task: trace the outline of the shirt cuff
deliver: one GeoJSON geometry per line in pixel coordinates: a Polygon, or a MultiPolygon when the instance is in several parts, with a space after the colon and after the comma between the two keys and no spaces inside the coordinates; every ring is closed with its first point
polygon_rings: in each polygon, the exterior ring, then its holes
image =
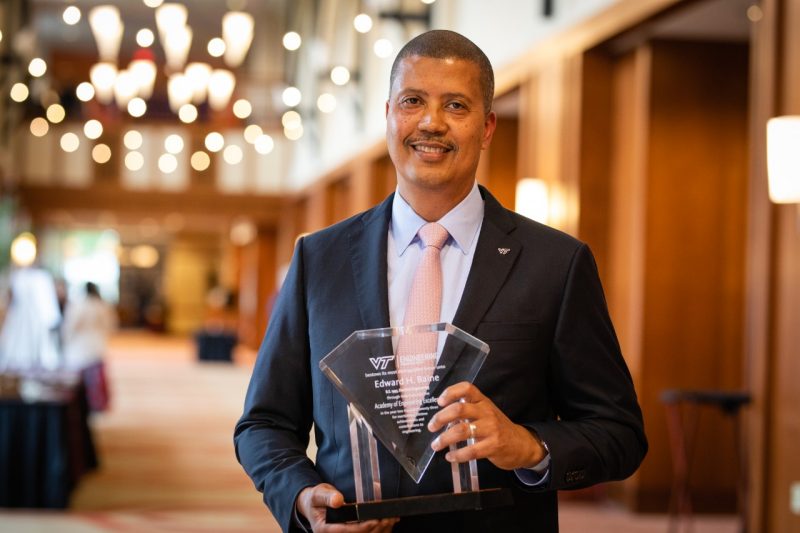
{"type": "Polygon", "coordinates": [[[549,481],[550,473],[550,455],[548,453],[543,460],[536,465],[530,468],[515,469],[514,471],[518,479],[524,484],[531,487],[536,487],[544,485],[549,481]]]}
{"type": "Polygon", "coordinates": [[[309,522],[298,510],[296,502],[293,509],[293,523],[300,528],[303,532],[307,533],[311,533],[312,530],[309,522]]]}
{"type": "Polygon", "coordinates": [[[549,481],[551,460],[549,447],[539,436],[533,429],[527,428],[544,449],[545,454],[542,460],[535,465],[529,468],[525,468],[515,469],[514,471],[520,481],[524,484],[531,487],[536,487],[544,485],[549,481]]]}

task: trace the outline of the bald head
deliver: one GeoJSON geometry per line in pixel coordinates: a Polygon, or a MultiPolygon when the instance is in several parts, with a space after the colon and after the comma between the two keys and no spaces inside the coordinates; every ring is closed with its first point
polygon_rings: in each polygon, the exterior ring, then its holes
{"type": "Polygon", "coordinates": [[[457,59],[471,62],[479,68],[481,91],[483,98],[484,113],[487,114],[491,111],[494,94],[494,76],[491,64],[481,49],[471,41],[459,33],[447,30],[431,30],[412,39],[400,50],[392,66],[390,78],[390,92],[393,87],[400,65],[405,58],[416,56],[439,59],[457,59]]]}

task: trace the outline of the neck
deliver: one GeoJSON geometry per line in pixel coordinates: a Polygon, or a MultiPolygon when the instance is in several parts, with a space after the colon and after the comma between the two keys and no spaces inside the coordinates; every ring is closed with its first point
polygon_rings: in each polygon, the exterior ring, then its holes
{"type": "Polygon", "coordinates": [[[422,189],[415,187],[406,187],[402,181],[398,185],[398,191],[402,197],[420,217],[429,222],[434,222],[439,220],[461,202],[470,192],[474,182],[470,182],[467,187],[457,191],[450,190],[422,189]]]}

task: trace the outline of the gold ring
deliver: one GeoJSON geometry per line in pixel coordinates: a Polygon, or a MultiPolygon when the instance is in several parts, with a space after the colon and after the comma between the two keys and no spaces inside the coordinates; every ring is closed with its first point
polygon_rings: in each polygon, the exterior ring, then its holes
{"type": "Polygon", "coordinates": [[[473,423],[469,423],[469,438],[471,439],[475,439],[476,435],[476,425],[473,423]]]}

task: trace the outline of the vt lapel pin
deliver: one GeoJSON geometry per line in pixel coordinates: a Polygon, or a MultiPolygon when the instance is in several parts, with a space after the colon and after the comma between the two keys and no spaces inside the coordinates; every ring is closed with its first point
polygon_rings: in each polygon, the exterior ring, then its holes
{"type": "Polygon", "coordinates": [[[498,252],[502,255],[505,255],[509,253],[511,249],[509,248],[497,248],[498,252]]]}

